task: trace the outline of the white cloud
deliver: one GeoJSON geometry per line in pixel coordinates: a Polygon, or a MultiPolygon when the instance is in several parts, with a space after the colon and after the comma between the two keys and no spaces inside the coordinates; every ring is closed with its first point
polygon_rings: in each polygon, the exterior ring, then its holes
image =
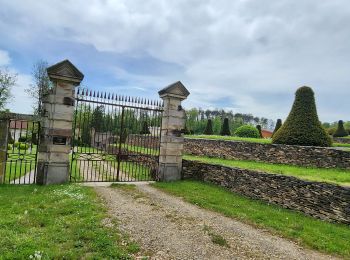
{"type": "MultiPolygon", "coordinates": [[[[327,120],[342,118],[349,121],[345,97],[350,95],[350,79],[348,70],[350,63],[350,3],[345,0],[328,0],[324,1],[310,0],[303,1],[283,0],[278,1],[244,0],[239,1],[221,0],[192,0],[170,1],[162,0],[140,1],[135,0],[103,1],[94,0],[87,3],[82,0],[60,1],[31,1],[27,3],[17,0],[8,1],[0,0],[3,12],[0,21],[0,32],[19,41],[31,42],[45,36],[51,39],[70,41],[94,46],[98,51],[108,51],[134,57],[150,56],[156,59],[183,67],[183,74],[176,74],[177,79],[182,80],[192,93],[188,103],[194,105],[202,104],[212,106],[218,99],[227,98],[233,102],[224,106],[235,107],[239,111],[272,118],[285,117],[289,110],[295,89],[302,85],[311,85],[320,97],[319,109],[327,120]],[[326,97],[334,96],[335,88],[340,95],[338,102],[326,101],[326,97]],[[283,100],[276,100],[276,96],[283,97],[283,100]]],[[[121,70],[116,70],[116,75],[120,75],[143,88],[150,84],[157,85],[175,81],[170,73],[165,75],[137,75],[121,70]]]]}
{"type": "Polygon", "coordinates": [[[12,93],[12,97],[11,99],[6,106],[10,111],[14,113],[18,113],[31,114],[33,111],[32,107],[33,103],[33,99],[25,92],[25,90],[32,82],[32,80],[31,75],[23,74],[17,74],[17,78],[16,85],[12,88],[11,93],[12,93]]]}
{"type": "Polygon", "coordinates": [[[0,66],[6,66],[6,70],[12,75],[16,76],[16,83],[11,90],[12,97],[8,100],[8,102],[5,107],[11,110],[11,112],[18,113],[24,113],[29,114],[33,111],[32,107],[33,101],[31,97],[24,90],[31,84],[32,80],[31,75],[20,73],[15,69],[11,63],[11,58],[7,51],[0,50],[0,66]]]}
{"type": "Polygon", "coordinates": [[[0,50],[0,67],[3,66],[5,66],[9,64],[11,60],[7,52],[3,50],[0,50]]]}

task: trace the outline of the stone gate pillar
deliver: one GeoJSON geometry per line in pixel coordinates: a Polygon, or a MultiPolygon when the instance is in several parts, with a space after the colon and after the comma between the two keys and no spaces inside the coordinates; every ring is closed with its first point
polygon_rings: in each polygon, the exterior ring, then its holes
{"type": "Polygon", "coordinates": [[[84,76],[70,61],[65,60],[46,69],[52,85],[49,94],[43,98],[43,103],[44,115],[41,126],[40,143],[38,153],[38,166],[36,182],[43,185],[50,184],[58,184],[67,182],[69,177],[69,156],[71,147],[72,129],[72,124],[74,109],[74,99],[75,87],[79,85],[84,76]]]}
{"type": "Polygon", "coordinates": [[[180,103],[187,98],[190,93],[180,81],[178,81],[159,91],[159,96],[164,100],[164,108],[162,120],[160,147],[159,167],[158,178],[162,181],[172,181],[181,179],[182,161],[183,141],[184,143],[183,131],[185,127],[185,112],[180,103]]]}

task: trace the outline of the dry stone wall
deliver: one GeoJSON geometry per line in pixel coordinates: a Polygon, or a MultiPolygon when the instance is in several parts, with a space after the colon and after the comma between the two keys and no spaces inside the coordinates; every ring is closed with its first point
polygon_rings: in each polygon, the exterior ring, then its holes
{"type": "Polygon", "coordinates": [[[282,207],[299,211],[316,218],[333,222],[343,223],[349,225],[350,223],[350,188],[325,183],[305,181],[294,177],[274,174],[270,174],[257,171],[235,168],[203,163],[195,161],[183,160],[183,179],[193,179],[211,183],[224,187],[233,192],[255,199],[257,199],[282,206],[282,207]]]}
{"type": "Polygon", "coordinates": [[[333,141],[336,143],[349,144],[350,144],[350,138],[333,137],[333,141]]]}
{"type": "Polygon", "coordinates": [[[265,144],[236,141],[229,141],[217,140],[186,138],[184,144],[184,153],[201,156],[216,157],[228,159],[250,160],[274,163],[288,164],[302,166],[309,166],[327,168],[339,168],[350,169],[350,151],[337,150],[333,148],[313,147],[303,146],[285,145],[265,144]]]}

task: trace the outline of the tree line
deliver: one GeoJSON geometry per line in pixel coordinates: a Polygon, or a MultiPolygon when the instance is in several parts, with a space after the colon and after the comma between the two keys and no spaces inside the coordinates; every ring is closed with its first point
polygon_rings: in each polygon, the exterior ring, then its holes
{"type": "Polygon", "coordinates": [[[226,117],[228,120],[229,127],[233,133],[238,127],[244,125],[261,125],[262,128],[267,129],[273,129],[276,123],[271,119],[260,117],[253,116],[252,114],[238,113],[234,113],[231,111],[226,111],[222,109],[211,109],[204,110],[200,108],[192,108],[186,111],[186,127],[188,131],[193,134],[203,134],[207,124],[208,119],[211,119],[214,134],[220,134],[221,129],[224,121],[226,117]]]}

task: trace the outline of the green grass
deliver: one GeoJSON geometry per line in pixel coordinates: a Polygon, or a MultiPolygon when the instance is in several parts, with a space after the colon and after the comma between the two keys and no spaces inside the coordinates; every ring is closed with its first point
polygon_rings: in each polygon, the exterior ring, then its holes
{"type": "Polygon", "coordinates": [[[217,158],[212,158],[200,156],[185,155],[183,159],[198,161],[211,164],[215,164],[222,165],[230,167],[236,167],[244,169],[263,171],[263,172],[270,173],[281,174],[295,177],[306,180],[313,181],[325,182],[337,184],[345,186],[350,186],[350,170],[336,169],[330,169],[310,167],[295,166],[283,164],[276,164],[244,160],[233,160],[217,158]]]}
{"type": "Polygon", "coordinates": [[[258,143],[269,144],[271,143],[271,139],[255,138],[245,138],[234,136],[229,136],[211,135],[185,135],[186,138],[201,139],[211,139],[216,140],[235,141],[249,142],[258,143]]]}
{"type": "Polygon", "coordinates": [[[247,198],[228,191],[223,188],[209,184],[192,181],[177,182],[167,183],[160,182],[152,184],[155,187],[174,195],[181,197],[185,200],[200,207],[218,212],[224,215],[258,227],[266,229],[273,233],[286,237],[295,241],[302,245],[330,254],[336,254],[350,259],[350,227],[345,225],[329,223],[309,217],[303,214],[289,210],[273,205],[269,205],[260,201],[247,198]]]}
{"type": "Polygon", "coordinates": [[[131,254],[137,252],[139,247],[119,232],[115,222],[111,220],[111,225],[107,225],[102,221],[108,218],[106,211],[97,197],[92,188],[75,185],[58,185],[46,186],[24,185],[1,185],[0,190],[0,259],[29,259],[36,251],[40,251],[43,259],[129,259],[131,254]]]}
{"type": "MultiPolygon", "coordinates": [[[[272,143],[272,139],[254,138],[245,138],[234,136],[230,136],[210,135],[185,135],[186,138],[201,139],[223,140],[226,141],[235,141],[248,142],[266,144],[270,144],[272,143]]],[[[346,147],[350,148],[350,144],[337,143],[333,143],[332,147],[346,147]]]]}

